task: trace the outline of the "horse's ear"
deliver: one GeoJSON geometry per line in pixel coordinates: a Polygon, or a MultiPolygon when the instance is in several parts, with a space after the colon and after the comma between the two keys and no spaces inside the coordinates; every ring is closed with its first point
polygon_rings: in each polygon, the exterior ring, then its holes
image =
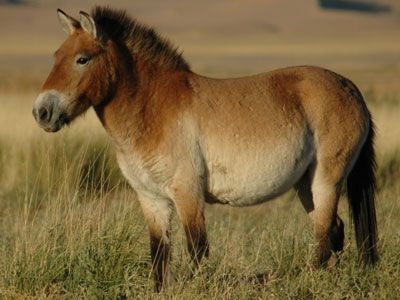
{"type": "Polygon", "coordinates": [[[80,24],[83,29],[95,38],[97,38],[97,34],[96,25],[94,19],[88,14],[85,12],[81,11],[79,12],[80,18],[80,24]]]}
{"type": "Polygon", "coordinates": [[[58,17],[63,29],[67,34],[71,34],[80,26],[78,21],[73,18],[60,9],[57,9],[57,13],[58,17]]]}

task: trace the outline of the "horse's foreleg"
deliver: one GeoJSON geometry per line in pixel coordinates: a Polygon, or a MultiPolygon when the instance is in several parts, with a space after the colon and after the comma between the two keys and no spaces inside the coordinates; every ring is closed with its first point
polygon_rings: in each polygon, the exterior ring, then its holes
{"type": "Polygon", "coordinates": [[[152,265],[152,271],[155,281],[155,289],[158,293],[163,287],[169,283],[170,277],[169,271],[170,249],[170,223],[172,208],[172,204],[169,199],[161,198],[151,199],[142,195],[139,195],[139,200],[149,229],[150,237],[150,245],[152,265]]]}
{"type": "Polygon", "coordinates": [[[204,217],[204,196],[202,192],[192,192],[200,189],[195,188],[188,191],[184,188],[178,187],[174,188],[173,197],[179,217],[183,225],[186,235],[188,245],[188,249],[195,268],[198,267],[203,257],[208,257],[209,251],[209,245],[206,232],[204,217]]]}
{"type": "Polygon", "coordinates": [[[187,239],[188,246],[188,250],[190,254],[192,260],[195,264],[196,269],[198,267],[203,257],[208,257],[209,253],[209,245],[206,232],[204,221],[204,217],[202,215],[198,220],[194,220],[187,222],[185,222],[184,227],[187,239]]]}

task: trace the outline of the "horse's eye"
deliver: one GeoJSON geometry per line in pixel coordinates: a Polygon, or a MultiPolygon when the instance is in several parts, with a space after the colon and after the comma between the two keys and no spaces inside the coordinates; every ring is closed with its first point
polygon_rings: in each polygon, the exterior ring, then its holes
{"type": "Polygon", "coordinates": [[[89,59],[90,58],[85,57],[81,57],[77,59],[76,63],[82,65],[84,65],[88,63],[89,59]]]}

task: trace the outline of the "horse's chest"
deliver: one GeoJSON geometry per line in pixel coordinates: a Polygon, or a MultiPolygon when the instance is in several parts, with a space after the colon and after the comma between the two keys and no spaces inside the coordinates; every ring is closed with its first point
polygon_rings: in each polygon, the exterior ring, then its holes
{"type": "Polygon", "coordinates": [[[138,155],[133,153],[126,154],[122,153],[118,153],[117,158],[119,166],[124,176],[135,191],[139,192],[143,191],[144,192],[151,193],[155,195],[159,195],[163,193],[160,186],[159,178],[156,178],[152,169],[149,165],[155,163],[154,161],[150,162],[150,161],[144,159],[138,155]]]}

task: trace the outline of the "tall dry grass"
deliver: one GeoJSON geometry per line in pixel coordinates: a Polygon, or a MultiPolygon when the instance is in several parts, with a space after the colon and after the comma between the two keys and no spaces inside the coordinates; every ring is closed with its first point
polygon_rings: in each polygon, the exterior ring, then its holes
{"type": "Polygon", "coordinates": [[[149,276],[150,264],[147,230],[134,194],[122,178],[116,165],[112,149],[102,128],[92,112],[60,133],[52,135],[41,132],[34,123],[30,107],[36,95],[28,89],[24,91],[8,90],[1,95],[0,134],[0,297],[7,298],[43,299],[75,298],[131,299],[154,298],[190,299],[317,298],[341,299],[378,298],[397,298],[400,291],[400,254],[398,247],[400,240],[400,173],[400,128],[398,120],[400,105],[398,98],[389,100],[367,92],[368,101],[378,128],[377,144],[379,167],[378,171],[379,191],[377,207],[380,237],[379,248],[382,258],[375,268],[361,269],[357,262],[352,228],[348,222],[346,201],[341,201],[340,212],[346,223],[345,251],[328,270],[309,271],[308,267],[312,246],[312,227],[295,194],[291,192],[279,199],[254,208],[233,208],[207,205],[206,217],[211,247],[211,256],[202,267],[198,275],[191,280],[184,236],[178,222],[174,219],[173,232],[173,254],[172,267],[176,282],[160,296],[153,293],[152,281],[149,276]]]}

